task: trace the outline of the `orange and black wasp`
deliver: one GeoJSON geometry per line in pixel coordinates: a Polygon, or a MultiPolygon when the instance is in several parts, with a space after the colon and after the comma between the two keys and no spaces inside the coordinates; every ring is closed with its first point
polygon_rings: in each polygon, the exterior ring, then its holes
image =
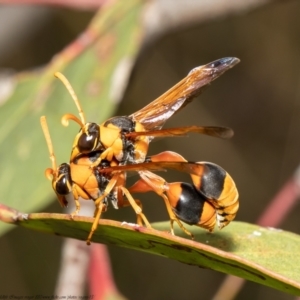
{"type": "Polygon", "coordinates": [[[62,119],[62,124],[67,125],[69,120],[73,120],[79,124],[81,128],[74,141],[70,159],[71,163],[78,156],[95,151],[101,151],[101,156],[91,165],[96,167],[102,159],[106,159],[110,161],[114,158],[122,164],[135,163],[140,163],[144,162],[147,155],[149,144],[152,139],[156,137],[181,136],[191,132],[199,133],[224,138],[230,138],[233,134],[232,130],[228,128],[211,126],[207,127],[191,126],[165,129],[161,129],[165,122],[202,92],[210,83],[239,62],[237,58],[228,57],[220,59],[205,65],[195,68],[183,79],[165,93],[143,108],[136,112],[128,116],[117,116],[109,119],[100,125],[96,123],[90,122],[86,123],[85,117],[76,95],[67,79],[60,72],[55,75],[62,80],[72,96],[75,102],[79,112],[80,120],[74,114],[65,114],[62,119]]]}

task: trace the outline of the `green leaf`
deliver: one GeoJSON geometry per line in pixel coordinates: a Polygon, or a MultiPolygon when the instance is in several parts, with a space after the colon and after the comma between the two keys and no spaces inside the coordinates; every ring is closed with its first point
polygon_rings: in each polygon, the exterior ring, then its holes
{"type": "MultiPolygon", "coordinates": [[[[186,226],[195,236],[195,242],[185,237],[181,231],[176,232],[177,236],[173,236],[168,233],[170,226],[169,222],[157,223],[153,224],[154,229],[149,229],[133,224],[124,223],[108,220],[100,220],[99,225],[93,236],[93,242],[119,246],[142,251],[174,259],[187,264],[210,269],[237,276],[295,295],[300,295],[300,237],[295,234],[271,228],[267,228],[240,222],[233,222],[223,230],[211,233],[194,226],[186,226]]],[[[76,216],[73,221],[68,214],[35,213],[27,215],[5,206],[0,205],[0,220],[6,222],[23,226],[27,228],[61,236],[74,238],[82,240],[86,240],[94,218],[76,216]]]]}
{"type": "MultiPolygon", "coordinates": [[[[122,95],[122,88],[115,85],[116,71],[119,76],[123,75],[125,87],[135,58],[139,50],[143,35],[143,31],[140,21],[144,1],[134,0],[117,1],[103,7],[80,37],[60,53],[56,55],[49,65],[38,71],[19,74],[6,81],[6,87],[11,87],[11,93],[9,97],[1,100],[0,156],[1,160],[0,191],[3,202],[25,211],[37,211],[49,204],[55,197],[51,184],[44,176],[44,170],[51,166],[44,136],[41,129],[39,120],[41,115],[46,115],[57,158],[58,164],[69,161],[73,140],[79,128],[75,123],[66,128],[61,125],[60,120],[63,114],[68,113],[78,114],[72,99],[66,89],[58,79],[54,78],[53,74],[57,71],[64,73],[71,83],[80,100],[88,120],[99,122],[109,118],[113,113],[122,95]]],[[[0,233],[5,232],[9,227],[0,225],[0,233]]]]}

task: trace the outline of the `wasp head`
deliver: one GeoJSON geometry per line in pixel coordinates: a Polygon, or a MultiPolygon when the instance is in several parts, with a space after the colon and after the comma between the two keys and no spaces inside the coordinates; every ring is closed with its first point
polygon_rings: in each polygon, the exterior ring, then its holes
{"type": "Polygon", "coordinates": [[[71,161],[73,161],[81,154],[88,154],[94,151],[103,150],[104,150],[103,146],[100,140],[100,128],[98,124],[94,123],[88,123],[83,126],[83,127],[79,132],[76,137],[74,142],[72,151],[71,156],[71,161]]]}
{"type": "Polygon", "coordinates": [[[68,203],[65,197],[66,196],[70,193],[72,192],[72,182],[69,164],[65,163],[64,163],[59,166],[57,170],[55,170],[51,168],[46,169],[45,174],[48,179],[52,181],[52,187],[55,192],[62,207],[66,207],[68,203]]]}

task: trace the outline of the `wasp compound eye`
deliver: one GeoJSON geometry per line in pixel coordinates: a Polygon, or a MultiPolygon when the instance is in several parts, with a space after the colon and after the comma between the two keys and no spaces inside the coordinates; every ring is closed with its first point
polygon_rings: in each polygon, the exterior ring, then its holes
{"type": "Polygon", "coordinates": [[[60,166],[58,170],[58,176],[56,180],[53,185],[54,188],[59,195],[68,195],[72,190],[72,181],[70,173],[70,166],[67,164],[65,163],[61,165],[60,166]]]}
{"type": "Polygon", "coordinates": [[[85,125],[86,129],[86,132],[82,132],[78,140],[78,145],[77,143],[80,152],[85,153],[95,150],[101,145],[100,140],[100,131],[99,127],[100,126],[95,123],[89,123],[85,125]]]}

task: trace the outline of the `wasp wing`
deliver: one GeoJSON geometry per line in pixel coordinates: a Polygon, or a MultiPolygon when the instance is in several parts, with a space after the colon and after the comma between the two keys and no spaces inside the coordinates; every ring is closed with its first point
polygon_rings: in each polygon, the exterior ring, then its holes
{"type": "Polygon", "coordinates": [[[191,132],[196,133],[203,134],[215,137],[224,138],[224,139],[231,138],[234,134],[232,129],[227,127],[207,126],[185,126],[187,127],[169,128],[165,129],[155,130],[136,132],[131,132],[127,134],[126,133],[126,137],[135,139],[138,136],[165,137],[177,137],[184,136],[191,132]]]}
{"type": "Polygon", "coordinates": [[[121,165],[104,168],[100,168],[97,170],[101,173],[105,174],[119,172],[135,172],[148,170],[149,171],[164,171],[167,169],[171,169],[199,176],[203,176],[202,175],[205,170],[205,167],[208,163],[204,162],[180,162],[161,161],[157,162],[147,162],[135,164],[121,165]]]}
{"type": "Polygon", "coordinates": [[[197,67],[190,71],[188,75],[178,83],[162,95],[146,106],[138,111],[130,115],[132,120],[140,122],[144,126],[146,130],[160,129],[169,118],[178,111],[190,102],[203,91],[205,87],[228,70],[241,61],[237,58],[229,57],[217,60],[205,65],[197,67]]]}
{"type": "Polygon", "coordinates": [[[148,162],[144,163],[127,165],[112,167],[104,169],[99,172],[133,172],[163,171],[167,169],[171,169],[191,174],[193,183],[204,196],[210,199],[214,199],[220,201],[233,201],[229,204],[237,203],[238,193],[234,182],[228,173],[222,167],[210,162],[181,162],[160,161],[156,162],[148,162]]]}

